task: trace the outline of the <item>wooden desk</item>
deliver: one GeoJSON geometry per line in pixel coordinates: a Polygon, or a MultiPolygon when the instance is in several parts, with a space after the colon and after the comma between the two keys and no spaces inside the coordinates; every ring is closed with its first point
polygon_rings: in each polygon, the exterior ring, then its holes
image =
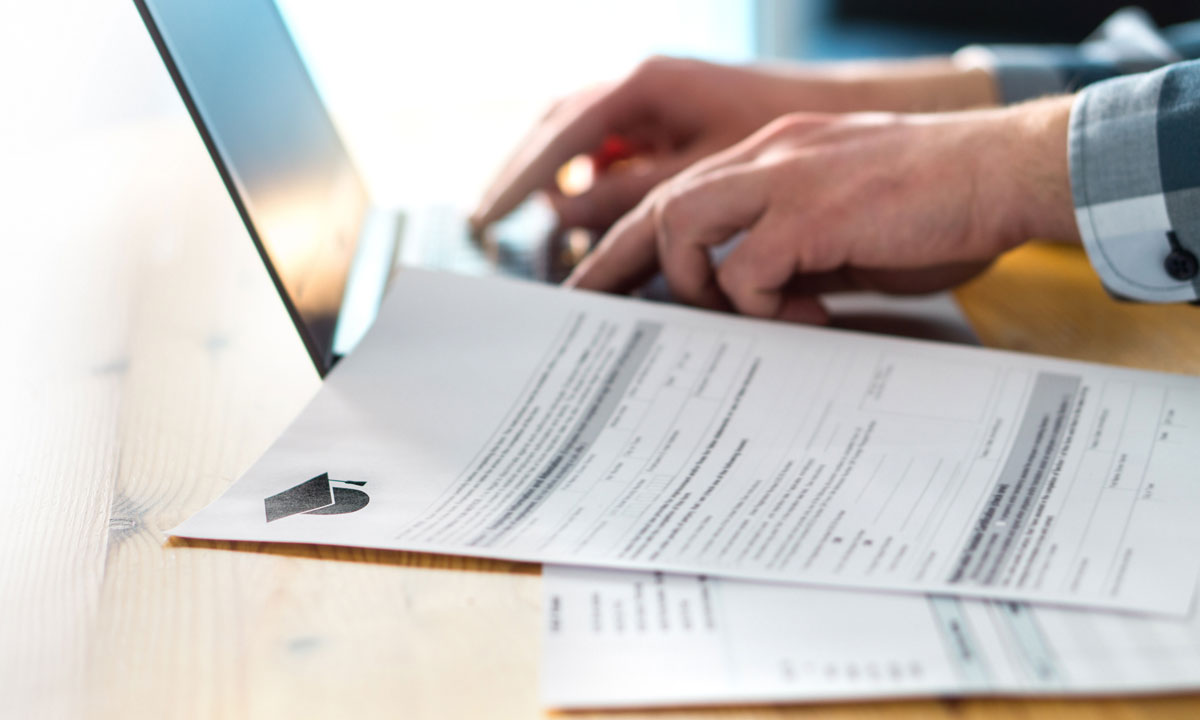
{"type": "MultiPolygon", "coordinates": [[[[0,718],[64,717],[524,718],[541,716],[536,696],[541,591],[537,567],[406,553],[253,544],[168,542],[164,532],[216,496],[258,456],[318,387],[318,380],[212,167],[127,3],[111,4],[126,26],[117,36],[135,56],[99,67],[58,61],[49,73],[63,82],[91,67],[89,103],[112,109],[145,100],[112,80],[132,69],[152,68],[154,92],[175,105],[158,120],[133,120],[87,107],[89,123],[59,127],[49,110],[45,126],[3,125],[17,103],[0,116],[0,188],[1,248],[0,456],[6,464],[0,528],[0,718]]],[[[988,345],[1189,373],[1200,372],[1200,308],[1123,306],[1105,297],[1077,250],[1033,246],[1009,256],[959,296],[988,345]]],[[[1102,701],[930,701],[647,713],[682,717],[993,718],[1132,718],[1200,716],[1200,696],[1102,701]]],[[[13,74],[77,52],[79,37],[90,37],[92,3],[74,3],[74,36],[30,35],[33,25],[0,27],[0,58],[13,74]]]]}
{"type": "MultiPolygon", "coordinates": [[[[5,421],[0,446],[9,469],[0,516],[0,600],[0,717],[42,716],[523,718],[540,716],[536,693],[541,593],[537,567],[417,554],[298,546],[169,542],[163,532],[216,496],[261,452],[318,387],[318,380],[192,128],[175,117],[88,133],[9,166],[36,192],[5,208],[12,222],[0,275],[7,314],[0,386],[5,421]]],[[[1105,297],[1078,250],[1032,245],[1003,259],[959,295],[984,340],[993,346],[1183,372],[1200,372],[1200,308],[1125,306],[1105,297]]],[[[688,717],[1031,717],[1128,718],[1199,715],[1200,696],[1114,701],[939,701],[678,712],[688,717]]]]}

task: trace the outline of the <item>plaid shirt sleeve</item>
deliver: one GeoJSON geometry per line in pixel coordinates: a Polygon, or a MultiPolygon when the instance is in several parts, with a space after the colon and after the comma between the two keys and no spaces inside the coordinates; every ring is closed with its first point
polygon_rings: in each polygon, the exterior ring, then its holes
{"type": "Polygon", "coordinates": [[[1078,226],[1091,262],[1110,293],[1123,298],[1154,302],[1195,301],[1200,295],[1200,143],[1200,61],[1188,61],[1146,73],[1108,80],[1083,90],[1072,107],[1069,135],[1071,181],[1078,226]]]}
{"type": "Polygon", "coordinates": [[[960,60],[985,65],[994,72],[1003,101],[1014,102],[1042,95],[1080,90],[1071,113],[1068,145],[1072,188],[1078,225],[1089,259],[1109,292],[1117,297],[1150,302],[1196,301],[1200,296],[1200,132],[1200,61],[1184,61],[1200,56],[1200,21],[1159,31],[1142,10],[1125,9],[1112,16],[1080,46],[971,46],[960,51],[960,60]]]}
{"type": "Polygon", "coordinates": [[[1080,45],[974,45],[963,48],[955,55],[961,63],[987,67],[996,78],[999,95],[1004,103],[1013,103],[1041,96],[1075,91],[1096,82],[1118,76],[1147,71],[1181,60],[1200,57],[1200,22],[1185,24],[1160,31],[1145,12],[1137,8],[1125,8],[1110,17],[1080,45]]]}

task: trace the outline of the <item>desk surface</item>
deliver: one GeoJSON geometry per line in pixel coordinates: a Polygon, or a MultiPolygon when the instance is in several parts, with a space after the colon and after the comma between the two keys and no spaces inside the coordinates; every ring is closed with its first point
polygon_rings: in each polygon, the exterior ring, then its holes
{"type": "MultiPolygon", "coordinates": [[[[524,718],[543,715],[536,702],[541,589],[536,566],[406,553],[254,544],[168,542],[164,532],[213,498],[257,457],[318,388],[318,380],[221,185],[128,4],[109,3],[125,28],[113,36],[90,32],[108,22],[100,3],[75,2],[69,14],[45,5],[58,33],[0,24],[6,97],[17,99],[0,116],[1,307],[4,350],[0,355],[0,456],[8,467],[0,517],[0,717],[289,717],[524,718]],[[73,125],[45,108],[25,114],[37,122],[12,125],[9,117],[32,103],[63,109],[81,103],[88,122],[73,125]],[[113,109],[148,104],[155,93],[175,109],[160,121],[130,120],[113,109]],[[97,71],[106,42],[130,49],[97,71]]],[[[959,296],[983,340],[992,346],[1186,373],[1200,373],[1200,308],[1123,306],[1106,298],[1077,250],[1030,246],[1005,258],[959,296]]],[[[1099,701],[930,701],[647,713],[696,717],[1128,718],[1200,716],[1200,696],[1099,701]]]]}
{"type": "MultiPolygon", "coordinates": [[[[163,532],[216,496],[260,453],[318,387],[317,378],[193,131],[177,119],[82,133],[36,156],[9,155],[10,166],[30,189],[25,203],[5,205],[10,231],[0,275],[10,345],[0,361],[0,396],[4,409],[0,453],[11,469],[0,509],[0,599],[1,717],[94,716],[517,718],[540,716],[536,692],[541,590],[536,566],[405,553],[300,546],[168,541],[163,532]]],[[[992,346],[1186,373],[1200,373],[1200,309],[1123,305],[1106,298],[1077,249],[1031,245],[1002,259],[988,273],[960,291],[960,300],[985,342],[992,346]]],[[[1096,701],[936,701],[679,712],[690,717],[1028,717],[1131,718],[1200,715],[1200,696],[1096,701]]]]}

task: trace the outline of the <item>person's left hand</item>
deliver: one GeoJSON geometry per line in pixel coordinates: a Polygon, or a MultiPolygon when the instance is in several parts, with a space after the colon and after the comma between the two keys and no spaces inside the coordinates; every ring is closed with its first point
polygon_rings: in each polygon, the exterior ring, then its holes
{"type": "Polygon", "coordinates": [[[930,292],[959,284],[982,270],[994,257],[1032,237],[1078,241],[1069,183],[1066,142],[1071,98],[1063,97],[997,110],[921,115],[786,115],[735,146],[705,159],[658,186],[609,232],[566,282],[576,287],[618,292],[632,292],[661,270],[674,297],[691,304],[761,317],[823,323],[827,317],[817,297],[823,293],[857,288],[896,293],[930,292]],[[716,268],[710,260],[710,249],[744,232],[741,241],[716,268]]]}

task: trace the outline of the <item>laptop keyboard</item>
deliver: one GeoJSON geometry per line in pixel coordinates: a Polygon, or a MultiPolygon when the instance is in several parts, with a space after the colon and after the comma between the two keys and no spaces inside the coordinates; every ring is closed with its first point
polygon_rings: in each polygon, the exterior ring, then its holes
{"type": "Polygon", "coordinates": [[[478,240],[472,237],[466,215],[452,205],[427,206],[405,216],[400,255],[401,263],[474,275],[501,273],[526,278],[556,281],[565,276],[566,271],[556,259],[556,243],[546,238],[548,231],[545,219],[522,214],[523,208],[511,217],[489,229],[485,238],[478,240]]]}

